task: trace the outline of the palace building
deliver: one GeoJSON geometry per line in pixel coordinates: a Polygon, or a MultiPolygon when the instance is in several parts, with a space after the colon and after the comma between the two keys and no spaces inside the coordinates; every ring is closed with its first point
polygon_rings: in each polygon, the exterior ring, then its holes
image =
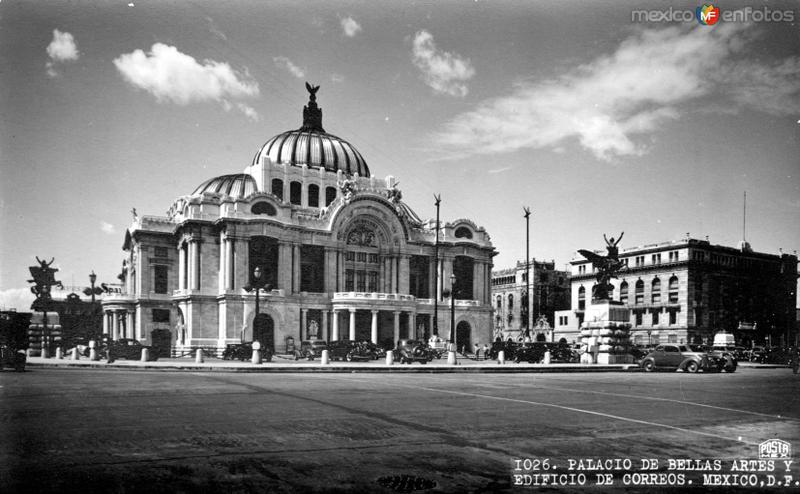
{"type": "MultiPolygon", "coordinates": [[[[737,248],[711,244],[708,240],[687,239],[635,247],[618,252],[625,267],[611,283],[613,287],[611,298],[622,303],[630,309],[631,341],[637,344],[680,343],[712,343],[715,332],[724,331],[734,334],[737,344],[790,344],[795,340],[793,330],[798,273],[796,255],[757,253],[745,241],[737,248]]],[[[564,338],[570,342],[579,340],[579,329],[591,297],[596,274],[590,261],[577,258],[571,261],[571,309],[556,312],[556,339],[564,338]]]]}
{"type": "Polygon", "coordinates": [[[399,338],[427,338],[436,333],[445,340],[450,335],[450,293],[452,281],[457,346],[489,342],[492,334],[491,271],[495,250],[486,231],[467,218],[441,223],[437,237],[436,220],[423,220],[404,202],[395,177],[376,178],[362,155],[350,142],[324,131],[315,88],[307,85],[310,95],[300,128],[278,134],[265,143],[242,173],[232,173],[204,180],[190,193],[176,198],[164,216],[136,215],[124,238],[123,292],[104,297],[104,332],[113,338],[134,338],[144,342],[181,347],[222,347],[230,343],[256,340],[280,353],[290,343],[312,338],[366,340],[392,347],[399,338]]]}

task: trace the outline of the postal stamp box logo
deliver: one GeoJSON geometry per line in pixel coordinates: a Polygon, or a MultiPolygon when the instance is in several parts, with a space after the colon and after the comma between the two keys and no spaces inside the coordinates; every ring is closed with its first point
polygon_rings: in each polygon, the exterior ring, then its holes
{"type": "Polygon", "coordinates": [[[759,444],[759,458],[789,458],[791,455],[791,444],[785,441],[778,439],[770,439],[759,444]]]}

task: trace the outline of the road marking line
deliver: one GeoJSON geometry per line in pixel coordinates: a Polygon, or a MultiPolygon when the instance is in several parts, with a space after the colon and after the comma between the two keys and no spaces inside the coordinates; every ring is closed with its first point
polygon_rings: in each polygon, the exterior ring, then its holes
{"type": "MultiPolygon", "coordinates": [[[[423,386],[416,386],[403,383],[394,383],[394,385],[420,390],[418,389],[439,393],[443,393],[482,398],[493,400],[504,401],[548,407],[580,413],[650,426],[659,427],[678,431],[690,434],[705,436],[728,441],[756,446],[760,444],[759,442],[747,441],[740,437],[735,439],[716,434],[693,430],[665,424],[636,419],[610,414],[549,403],[488,395],[434,388],[423,386]]],[[[334,379],[346,377],[344,376],[325,376],[334,379]]],[[[354,380],[348,376],[349,380],[354,380]]]]}

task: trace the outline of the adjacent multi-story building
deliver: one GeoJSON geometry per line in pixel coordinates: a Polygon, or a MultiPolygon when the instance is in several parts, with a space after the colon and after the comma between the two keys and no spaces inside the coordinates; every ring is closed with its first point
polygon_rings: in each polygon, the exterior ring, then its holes
{"type": "Polygon", "coordinates": [[[165,216],[137,216],[125,235],[124,291],[103,299],[105,332],[114,338],[128,337],[145,341],[169,339],[172,345],[224,347],[227,343],[256,340],[280,352],[288,342],[311,338],[369,340],[391,346],[400,338],[424,338],[436,333],[444,339],[450,335],[450,289],[453,293],[457,346],[490,341],[492,333],[491,270],[495,250],[486,231],[467,218],[442,223],[437,235],[436,221],[422,219],[404,202],[395,177],[381,179],[373,176],[363,156],[347,141],[323,130],[321,113],[312,87],[310,101],[303,111],[303,126],[271,137],[242,172],[205,179],[192,193],[176,198],[165,216]]]}
{"type": "MultiPolygon", "coordinates": [[[[711,244],[708,240],[687,239],[624,249],[618,255],[626,267],[611,283],[613,287],[612,298],[622,303],[631,310],[632,342],[642,344],[654,344],[659,342],[708,343],[719,330],[734,333],[738,343],[747,345],[753,343],[782,344],[790,340],[794,319],[797,281],[797,255],[755,253],[745,241],[737,248],[711,244]]],[[[591,296],[596,277],[590,261],[576,258],[571,261],[571,309],[556,313],[556,337],[574,341],[579,339],[578,331],[591,296]]]]}
{"type": "Polygon", "coordinates": [[[492,297],[494,308],[494,336],[506,340],[511,337],[514,341],[526,338],[526,329],[530,329],[528,338],[551,341],[553,335],[551,330],[554,325],[554,315],[556,311],[569,307],[570,299],[570,291],[569,272],[564,270],[556,270],[554,261],[545,262],[532,259],[526,267],[525,261],[517,261],[515,267],[492,271],[492,297]],[[530,311],[527,310],[526,287],[527,295],[530,299],[530,311]],[[530,284],[526,281],[529,272],[531,276],[530,284]],[[542,322],[547,324],[536,324],[537,320],[542,322]]]}

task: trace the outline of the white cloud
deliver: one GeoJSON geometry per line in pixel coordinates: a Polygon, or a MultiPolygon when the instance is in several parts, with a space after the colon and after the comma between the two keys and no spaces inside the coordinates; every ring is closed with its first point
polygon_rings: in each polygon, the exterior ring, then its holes
{"type": "Polygon", "coordinates": [[[445,148],[449,158],[514,151],[522,149],[563,146],[565,140],[573,138],[598,158],[609,162],[614,156],[639,155],[648,151],[637,139],[654,133],[664,122],[679,118],[682,109],[716,105],[728,98],[733,105],[745,105],[765,111],[799,111],[798,90],[800,86],[800,63],[795,57],[772,67],[755,62],[737,63],[733,60],[745,44],[741,42],[749,25],[732,23],[708,29],[673,27],[640,31],[623,41],[615,51],[569,71],[556,79],[518,83],[510,95],[482,102],[476,109],[456,116],[434,138],[435,143],[445,148]]]}
{"type": "Polygon", "coordinates": [[[340,83],[344,81],[345,79],[343,75],[336,73],[334,73],[330,75],[331,82],[336,83],[340,83]]]}
{"type": "Polygon", "coordinates": [[[227,37],[224,32],[221,31],[216,25],[214,21],[210,16],[206,16],[206,20],[208,24],[208,28],[210,32],[222,40],[227,41],[227,37]]]}
{"type": "Polygon", "coordinates": [[[282,56],[273,57],[274,64],[280,68],[284,68],[288,71],[295,77],[302,80],[305,76],[304,70],[299,67],[292,62],[289,58],[282,56]]]}
{"type": "Polygon", "coordinates": [[[100,222],[100,223],[102,231],[107,234],[115,234],[117,233],[115,228],[113,224],[103,221],[100,222]]]}
{"type": "Polygon", "coordinates": [[[342,18],[340,22],[344,33],[348,37],[353,37],[357,35],[362,29],[358,22],[351,17],[342,18]]]}
{"type": "Polygon", "coordinates": [[[231,105],[229,100],[256,96],[260,93],[258,83],[250,78],[248,74],[241,74],[231,68],[228,63],[205,60],[200,64],[192,57],[180,52],[177,48],[160,43],[155,43],[148,54],[139,49],[127,54],[123,54],[114,60],[114,64],[127,82],[154,95],[159,102],[166,101],[181,105],[197,102],[216,101],[224,106],[231,105]]]}
{"type": "Polygon", "coordinates": [[[437,49],[431,34],[424,30],[416,33],[413,40],[412,57],[413,63],[421,70],[424,82],[438,93],[461,97],[467,96],[468,89],[465,83],[474,76],[475,71],[470,61],[455,54],[437,49]]]}
{"type": "Polygon", "coordinates": [[[249,106],[242,103],[237,103],[237,108],[246,116],[251,120],[255,122],[260,121],[260,116],[255,109],[249,106]]]}
{"type": "Polygon", "coordinates": [[[0,310],[6,310],[15,309],[19,312],[26,312],[30,311],[30,307],[35,299],[35,297],[27,286],[26,288],[13,288],[0,291],[0,310]]]}
{"type": "Polygon", "coordinates": [[[53,30],[53,39],[46,49],[46,51],[50,59],[46,64],[47,74],[51,77],[56,77],[58,73],[55,69],[55,64],[74,61],[78,60],[80,55],[75,42],[73,35],[67,32],[62,32],[57,29],[53,30]]]}

